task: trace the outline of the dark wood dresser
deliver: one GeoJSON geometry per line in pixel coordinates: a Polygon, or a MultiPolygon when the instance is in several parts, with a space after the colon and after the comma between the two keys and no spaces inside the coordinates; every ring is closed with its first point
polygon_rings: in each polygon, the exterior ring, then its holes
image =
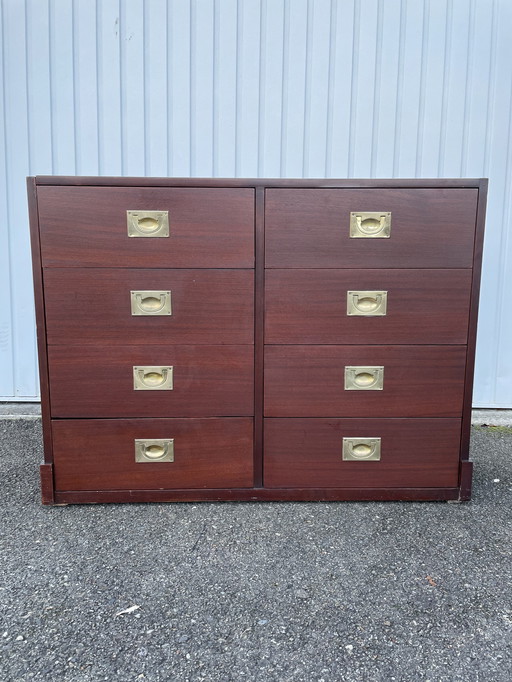
{"type": "Polygon", "coordinates": [[[466,500],[470,498],[472,466],[468,456],[477,313],[487,180],[275,180],[69,177],[28,178],[40,369],[45,460],[40,469],[44,504],[213,500],[466,500]]]}

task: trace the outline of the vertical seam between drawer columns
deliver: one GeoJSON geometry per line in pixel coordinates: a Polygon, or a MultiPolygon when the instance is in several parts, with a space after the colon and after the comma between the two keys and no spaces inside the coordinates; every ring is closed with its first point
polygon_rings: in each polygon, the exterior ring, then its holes
{"type": "Polygon", "coordinates": [[[263,483],[263,392],[264,370],[264,304],[265,300],[264,281],[265,274],[264,251],[264,242],[265,238],[264,227],[265,193],[265,187],[255,187],[255,259],[254,300],[255,304],[254,327],[254,368],[255,372],[254,379],[254,488],[262,487],[263,483]]]}

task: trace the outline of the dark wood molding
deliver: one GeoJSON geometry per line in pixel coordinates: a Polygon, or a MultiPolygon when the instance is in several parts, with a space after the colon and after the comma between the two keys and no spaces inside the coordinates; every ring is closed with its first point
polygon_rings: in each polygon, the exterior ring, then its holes
{"type": "Polygon", "coordinates": [[[394,178],[390,179],[332,179],[328,178],[294,179],[278,178],[274,179],[254,178],[250,179],[232,178],[181,178],[101,176],[35,176],[36,185],[106,186],[147,187],[247,187],[251,188],[260,187],[279,187],[352,188],[423,188],[480,188],[481,179],[447,179],[443,178],[407,179],[394,178]]]}
{"type": "MultiPolygon", "coordinates": [[[[466,360],[465,386],[463,404],[463,414],[461,432],[461,458],[463,462],[469,460],[469,454],[473,389],[479,301],[484,238],[485,218],[487,201],[488,179],[481,179],[479,186],[479,193],[476,220],[471,297],[466,360]]],[[[461,467],[461,499],[470,499],[471,491],[471,483],[472,466],[467,468],[461,467]],[[463,482],[466,487],[466,497],[462,497],[462,490],[463,482]]]]}
{"type": "Polygon", "coordinates": [[[40,465],[41,499],[43,505],[51,505],[55,504],[55,491],[54,487],[53,464],[49,463],[44,463],[40,465]]]}
{"type": "Polygon", "coordinates": [[[459,501],[469,501],[471,498],[472,483],[473,467],[473,462],[467,460],[463,460],[460,464],[460,490],[459,501]]]}
{"type": "Polygon", "coordinates": [[[223,501],[240,502],[308,502],[323,501],[327,502],[404,501],[412,502],[435,501],[459,501],[459,488],[343,488],[321,489],[317,488],[298,489],[294,488],[276,489],[239,488],[235,489],[186,490],[182,489],[164,490],[124,490],[58,491],[55,496],[55,504],[63,504],[149,502],[195,502],[204,501],[219,502],[223,501]]]}
{"type": "Polygon", "coordinates": [[[44,463],[40,469],[43,500],[45,504],[52,504],[54,488],[53,470],[51,464],[53,460],[53,454],[50,403],[48,361],[46,339],[46,328],[44,290],[42,278],[42,273],[36,184],[34,178],[28,177],[27,182],[28,206],[32,256],[32,263],[37,337],[42,419],[44,463]]]}

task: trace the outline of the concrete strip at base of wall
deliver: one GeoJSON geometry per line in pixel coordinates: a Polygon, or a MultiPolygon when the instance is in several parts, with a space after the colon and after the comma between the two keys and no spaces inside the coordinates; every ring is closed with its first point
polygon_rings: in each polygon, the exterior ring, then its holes
{"type": "Polygon", "coordinates": [[[41,416],[41,410],[40,403],[10,402],[0,402],[0,419],[39,419],[41,416]]]}

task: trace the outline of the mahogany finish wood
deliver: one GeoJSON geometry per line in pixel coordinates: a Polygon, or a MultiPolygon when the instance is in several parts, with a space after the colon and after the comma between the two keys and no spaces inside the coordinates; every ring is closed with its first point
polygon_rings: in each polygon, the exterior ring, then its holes
{"type": "Polygon", "coordinates": [[[325,178],[304,179],[300,178],[217,178],[136,177],[112,176],[88,176],[40,175],[33,178],[38,186],[61,186],[136,187],[220,187],[281,188],[301,188],[306,189],[317,188],[374,188],[413,189],[432,188],[469,188],[478,189],[482,182],[488,182],[477,178],[427,178],[389,179],[347,178],[343,179],[325,178]]]}
{"type": "Polygon", "coordinates": [[[46,505],[51,505],[55,503],[53,472],[53,463],[42,463],[40,467],[41,495],[41,502],[46,505]]]}
{"type": "MultiPolygon", "coordinates": [[[[263,402],[264,380],[264,320],[265,292],[264,285],[265,271],[263,257],[258,257],[255,264],[254,337],[254,476],[254,487],[262,487],[263,477],[263,462],[264,458],[263,445],[263,402]]],[[[263,254],[264,250],[265,228],[264,224],[265,218],[264,189],[257,186],[255,198],[255,248],[257,254],[263,254]]]]}
{"type": "Polygon", "coordinates": [[[266,270],[265,340],[268,344],[466,344],[467,337],[471,282],[471,270],[318,270],[266,270]],[[387,291],[387,314],[383,316],[367,317],[347,315],[347,291],[387,291]]]}
{"type": "MultiPolygon", "coordinates": [[[[487,203],[488,183],[487,178],[479,181],[479,193],[474,250],[474,261],[471,291],[471,305],[468,331],[467,352],[467,359],[464,396],[464,407],[461,440],[461,460],[469,460],[469,454],[473,388],[477,333],[478,309],[480,290],[486,208],[487,203]]],[[[471,496],[472,464],[466,468],[466,479],[461,475],[461,491],[463,483],[466,485],[463,499],[469,500],[471,496]]]]}
{"type": "Polygon", "coordinates": [[[465,460],[460,461],[460,501],[467,501],[471,499],[472,480],[473,470],[473,462],[465,460]]]}
{"type": "MultiPolygon", "coordinates": [[[[32,251],[32,265],[37,338],[38,362],[39,370],[43,435],[43,455],[45,464],[50,464],[53,460],[52,435],[49,390],[48,361],[47,357],[44,289],[42,277],[40,250],[40,236],[37,203],[37,188],[34,178],[27,178],[27,184],[30,236],[32,251]]],[[[48,468],[41,467],[42,496],[46,503],[50,505],[53,495],[49,488],[49,482],[53,482],[51,476],[51,466],[48,474],[48,468]]]]}
{"type": "Polygon", "coordinates": [[[46,322],[49,345],[58,344],[81,345],[91,343],[109,344],[140,343],[147,345],[168,343],[175,344],[252,344],[254,339],[253,299],[254,295],[254,276],[252,270],[107,269],[72,268],[49,268],[44,271],[46,298],[46,322]],[[171,290],[172,316],[131,316],[130,290],[171,290]]]}
{"type": "Polygon", "coordinates": [[[266,194],[266,266],[274,268],[460,268],[469,268],[472,264],[475,221],[478,191],[466,189],[371,189],[267,189],[266,194]],[[391,212],[391,238],[350,238],[350,213],[355,211],[391,212]]]}
{"type": "Polygon", "coordinates": [[[265,416],[271,417],[461,417],[466,357],[466,349],[462,346],[311,346],[267,346],[265,356],[265,416]],[[384,366],[384,390],[344,390],[345,366],[384,366]]]}
{"type": "Polygon", "coordinates": [[[49,346],[50,386],[52,415],[59,418],[80,417],[167,417],[253,416],[254,412],[254,359],[252,346],[177,346],[167,345],[110,346],[107,354],[102,346],[49,346]],[[173,390],[134,390],[133,366],[173,366],[173,390]]]}
{"type": "Polygon", "coordinates": [[[330,488],[355,487],[359,488],[390,487],[453,487],[458,485],[459,466],[460,419],[311,419],[265,419],[264,427],[265,457],[264,487],[305,487],[330,488]],[[344,437],[381,438],[381,461],[342,461],[342,441],[344,437]]]}
{"type": "Polygon", "coordinates": [[[139,489],[251,487],[253,482],[253,420],[248,418],[211,419],[59,420],[53,421],[55,474],[55,485],[57,490],[139,489]],[[167,439],[174,438],[174,462],[135,462],[134,439],[167,439]]]}
{"type": "Polygon", "coordinates": [[[472,464],[467,462],[479,283],[487,181],[470,179],[401,180],[128,178],[42,176],[28,179],[46,462],[40,469],[44,504],[221,500],[457,500],[470,498],[472,464]],[[187,366],[178,391],[133,393],[132,359],[141,365],[187,366]],[[380,462],[342,462],[340,436],[352,425],[381,431],[348,435],[382,436],[383,454],[380,462]],[[169,210],[170,238],[129,238],[126,231],[126,210],[169,210]],[[339,364],[385,365],[384,392],[344,392],[339,364]],[[391,210],[391,239],[349,239],[349,212],[391,210]],[[181,445],[175,463],[135,463],[133,438],[175,437],[181,445]],[[388,290],[387,317],[347,317],[346,290],[388,290]],[[130,290],[172,290],[173,316],[130,316],[130,290]],[[161,350],[174,353],[179,365],[160,359],[161,350]],[[129,384],[123,374],[127,361],[131,362],[129,384]],[[264,384],[267,414],[276,416],[263,418],[264,384]]]}
{"type": "Polygon", "coordinates": [[[459,488],[436,487],[432,488],[419,488],[265,488],[197,489],[184,489],[112,490],[77,491],[55,491],[55,505],[95,503],[104,503],[189,502],[209,501],[213,502],[232,501],[260,502],[321,501],[329,502],[346,501],[409,501],[413,502],[426,501],[459,501],[459,488]]]}
{"type": "Polygon", "coordinates": [[[43,266],[77,266],[77,256],[82,267],[241,268],[254,268],[254,190],[226,188],[124,188],[120,187],[96,188],[51,187],[38,188],[39,217],[41,225],[41,246],[43,266]],[[169,211],[169,238],[129,238],[127,232],[126,210],[169,211]]]}

